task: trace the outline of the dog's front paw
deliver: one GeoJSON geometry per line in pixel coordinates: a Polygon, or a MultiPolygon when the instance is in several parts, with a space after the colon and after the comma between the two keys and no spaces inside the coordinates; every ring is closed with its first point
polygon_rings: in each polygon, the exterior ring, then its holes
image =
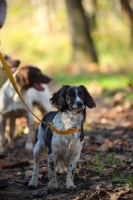
{"type": "Polygon", "coordinates": [[[50,194],[51,194],[55,193],[59,191],[59,188],[48,187],[47,193],[50,194]]]}
{"type": "Polygon", "coordinates": [[[27,188],[30,189],[36,189],[36,186],[32,185],[28,185],[27,188]]]}
{"type": "Polygon", "coordinates": [[[77,188],[74,184],[69,186],[67,185],[66,184],[65,191],[68,192],[73,191],[77,191],[77,188]]]}
{"type": "Polygon", "coordinates": [[[27,189],[33,189],[37,188],[38,182],[38,178],[31,178],[31,179],[27,187],[29,188],[27,189]]]}

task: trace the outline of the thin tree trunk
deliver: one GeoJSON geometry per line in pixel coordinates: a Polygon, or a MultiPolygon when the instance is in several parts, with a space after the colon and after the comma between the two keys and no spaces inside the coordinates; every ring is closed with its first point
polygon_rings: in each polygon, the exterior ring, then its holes
{"type": "Polygon", "coordinates": [[[131,27],[131,41],[133,47],[133,10],[130,5],[128,0],[121,0],[121,3],[124,9],[128,15],[130,21],[131,27]]]}
{"type": "Polygon", "coordinates": [[[5,20],[6,16],[7,5],[6,0],[0,0],[0,27],[1,29],[3,25],[5,20]]]}
{"type": "Polygon", "coordinates": [[[72,38],[72,42],[74,49],[74,54],[75,58],[79,60],[83,58],[87,57],[89,58],[91,62],[98,62],[98,58],[95,47],[94,46],[93,40],[91,36],[89,28],[83,7],[81,3],[82,0],[65,0],[66,5],[67,9],[68,17],[70,25],[71,36],[72,38]]]}
{"type": "Polygon", "coordinates": [[[93,21],[93,25],[94,23],[93,27],[96,28],[97,28],[96,18],[96,14],[97,4],[97,0],[94,0],[92,1],[93,5],[93,10],[94,8],[92,17],[93,21]]]}

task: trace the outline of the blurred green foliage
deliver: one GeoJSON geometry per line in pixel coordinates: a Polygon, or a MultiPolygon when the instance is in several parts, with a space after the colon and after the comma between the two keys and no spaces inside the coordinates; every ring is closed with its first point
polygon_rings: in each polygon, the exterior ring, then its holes
{"type": "MultiPolygon", "coordinates": [[[[123,74],[116,73],[108,74],[95,73],[97,74],[92,73],[85,75],[71,76],[68,74],[63,73],[59,73],[57,77],[55,74],[54,79],[59,85],[68,85],[66,84],[75,85],[82,85],[82,84],[87,86],[88,85],[94,80],[98,81],[97,82],[102,88],[106,90],[106,89],[111,90],[115,90],[119,88],[125,88],[131,81],[132,83],[133,78],[133,74],[129,73],[123,74]]],[[[131,94],[131,98],[133,97],[131,94]]]]}
{"type": "MultiPolygon", "coordinates": [[[[54,1],[54,4],[48,4],[49,1],[40,1],[42,3],[38,4],[39,1],[34,0],[29,1],[23,0],[19,0],[17,1],[13,0],[8,2],[8,9],[6,21],[1,33],[1,51],[14,56],[22,61],[22,64],[29,63],[37,65],[46,73],[52,75],[58,84],[88,84],[93,80],[98,81],[102,87],[112,89],[119,87],[125,87],[128,82],[132,81],[133,75],[132,73],[118,74],[119,70],[126,70],[131,67],[133,63],[132,56],[132,51],[130,43],[130,34],[129,23],[123,12],[115,7],[112,1],[102,0],[98,0],[96,15],[96,20],[97,28],[92,29],[92,35],[99,57],[100,62],[99,65],[99,72],[101,66],[105,66],[110,69],[109,75],[96,72],[92,74],[87,73],[76,76],[74,76],[70,73],[64,71],[64,66],[71,63],[72,55],[72,47],[68,27],[66,8],[62,0],[54,1]],[[113,73],[114,69],[117,73],[113,73]]],[[[89,6],[90,1],[83,1],[85,10],[88,15],[90,15],[89,6]]],[[[83,64],[85,70],[86,65],[83,64]]]]}

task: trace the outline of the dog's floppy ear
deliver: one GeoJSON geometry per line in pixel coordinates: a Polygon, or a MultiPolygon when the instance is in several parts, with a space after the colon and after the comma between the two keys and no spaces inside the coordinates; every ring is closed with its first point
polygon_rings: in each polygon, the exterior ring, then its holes
{"type": "Polygon", "coordinates": [[[50,103],[58,109],[58,110],[63,111],[66,105],[66,97],[67,89],[71,86],[67,85],[64,85],[62,88],[53,94],[51,100],[50,98],[50,103]]]}
{"type": "Polygon", "coordinates": [[[15,77],[17,83],[21,88],[22,89],[28,88],[27,87],[29,84],[29,76],[28,78],[29,74],[29,69],[24,67],[23,67],[19,68],[19,69],[15,77]]]}
{"type": "Polygon", "coordinates": [[[96,107],[96,103],[95,102],[85,87],[86,86],[80,85],[80,87],[84,93],[85,95],[85,104],[88,108],[92,108],[96,107]]]}

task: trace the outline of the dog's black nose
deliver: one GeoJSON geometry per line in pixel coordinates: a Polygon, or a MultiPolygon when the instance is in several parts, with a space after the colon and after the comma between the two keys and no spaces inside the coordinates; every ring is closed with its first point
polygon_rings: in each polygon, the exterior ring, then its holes
{"type": "Polygon", "coordinates": [[[77,104],[77,106],[81,107],[83,104],[83,102],[82,101],[78,101],[77,104]]]}
{"type": "Polygon", "coordinates": [[[20,64],[20,60],[15,60],[14,63],[14,67],[18,67],[20,64]]]}

